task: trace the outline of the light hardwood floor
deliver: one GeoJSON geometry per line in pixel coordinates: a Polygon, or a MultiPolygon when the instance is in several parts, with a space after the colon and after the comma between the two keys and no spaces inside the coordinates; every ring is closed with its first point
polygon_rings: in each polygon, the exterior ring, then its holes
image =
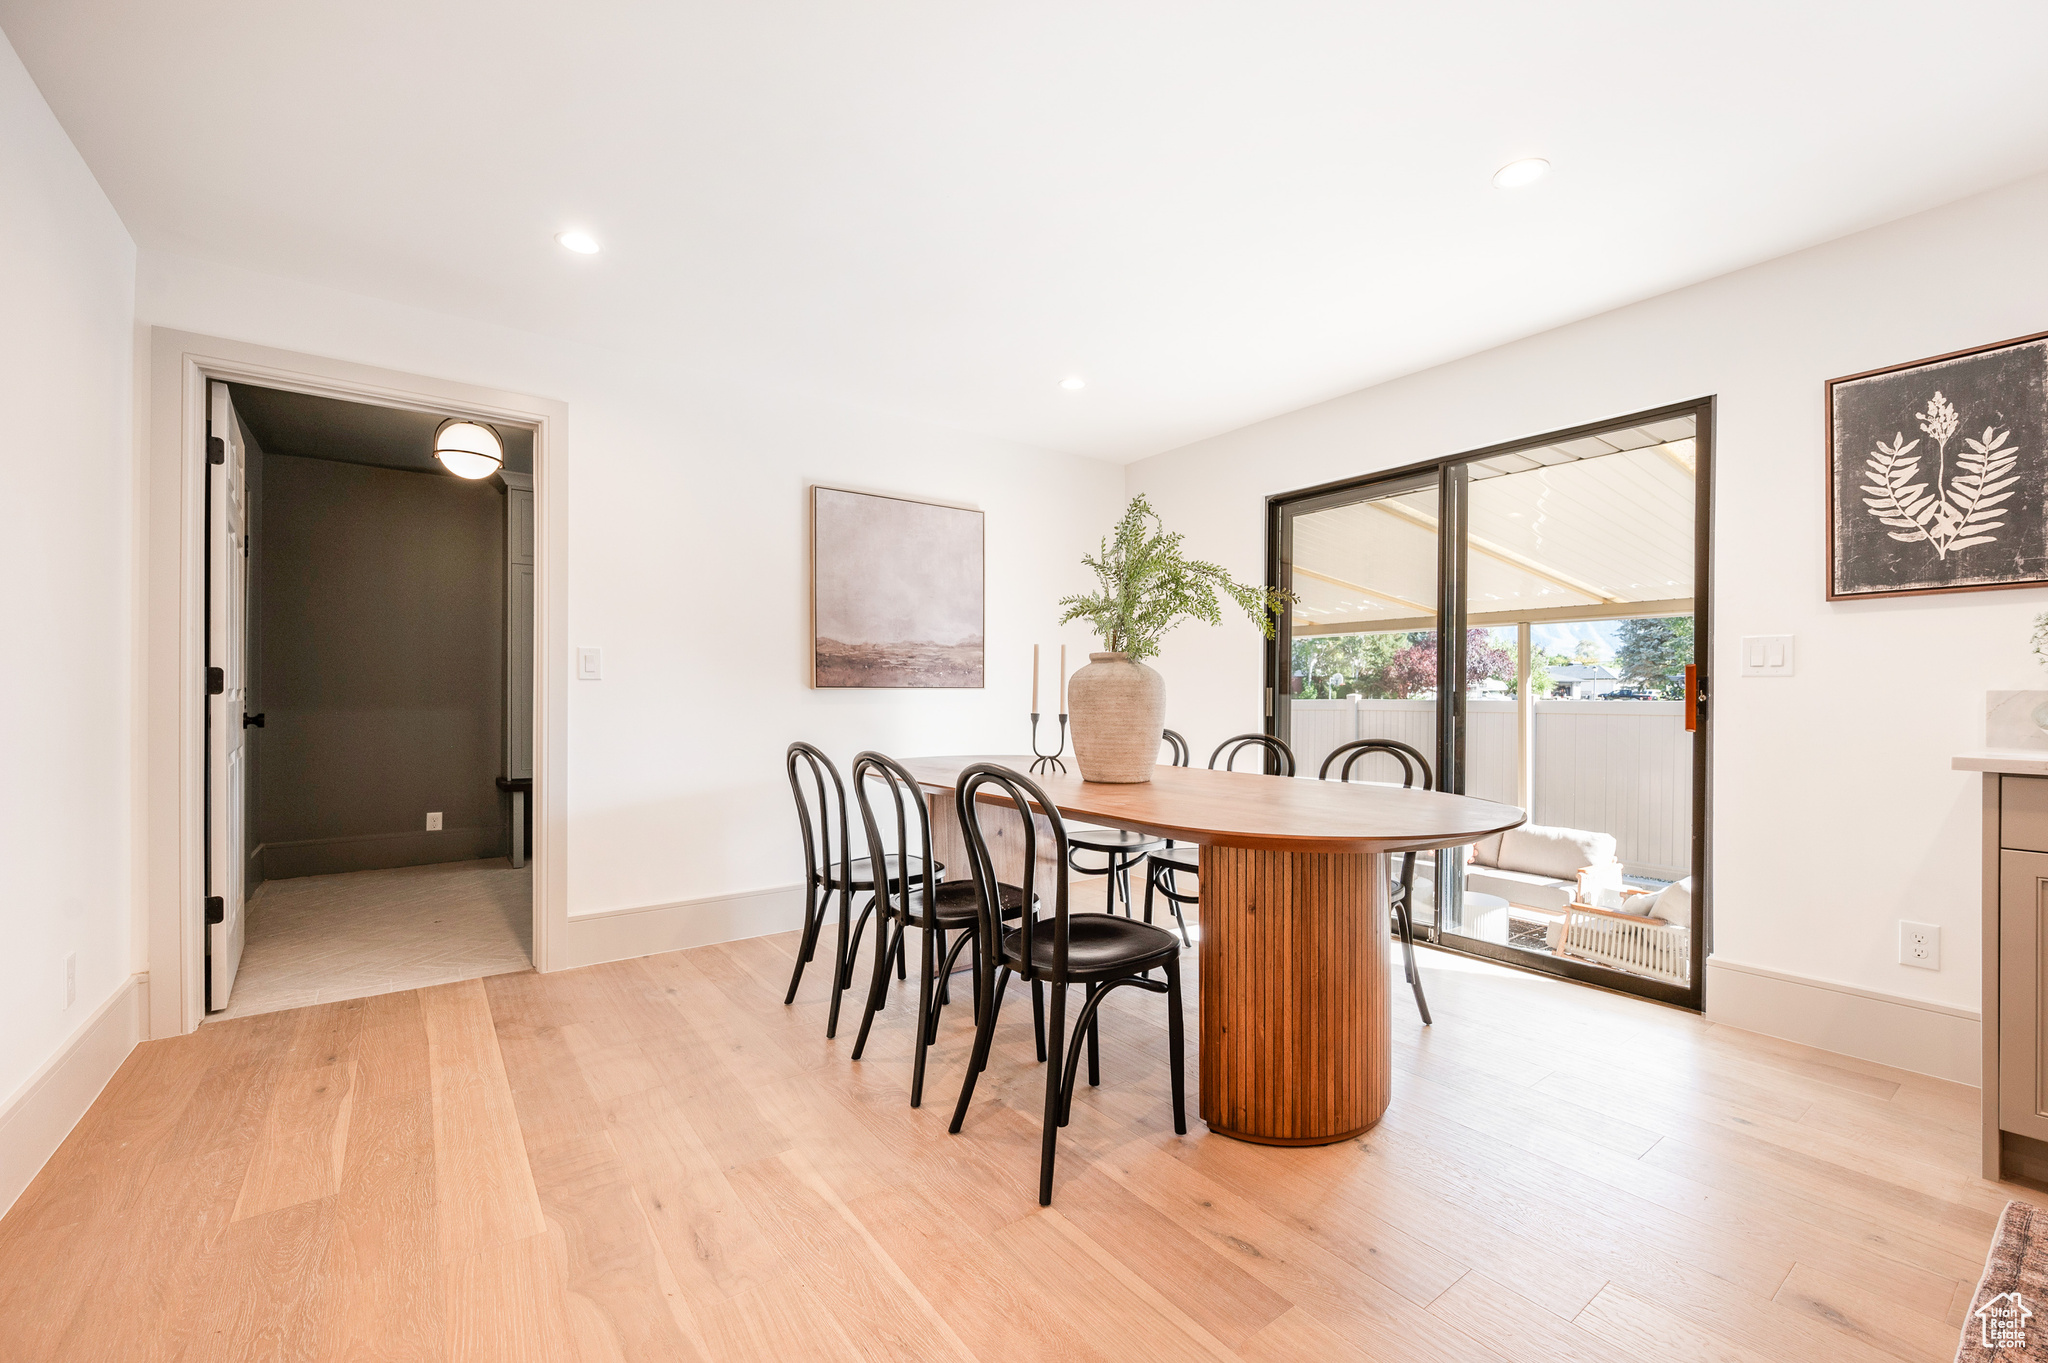
{"type": "Polygon", "coordinates": [[[795,1007],[781,1006],[794,938],[778,936],[545,976],[528,972],[210,1024],[191,1036],[142,1046],[0,1228],[0,1359],[1110,1360],[1712,1360],[1724,1362],[1947,1360],[1999,1210],[2012,1189],[1976,1177],[1976,1091],[1712,1025],[1687,1014],[1425,951],[1435,1028],[1422,1029],[1395,973],[1396,1092],[1386,1120],[1359,1140],[1321,1149],[1274,1149],[1170,1130],[1160,1000],[1124,990],[1104,1009],[1103,1087],[1077,1097],[1051,1210],[1034,1202],[1042,1070],[1032,1061],[1028,1001],[1014,997],[963,1135],[945,1133],[970,1029],[964,1007],[944,1021],[925,1108],[907,1108],[910,1030],[900,1002],[880,1018],[866,1061],[847,1061],[858,1011],[826,1042],[824,970],[813,964],[795,1007]]]}

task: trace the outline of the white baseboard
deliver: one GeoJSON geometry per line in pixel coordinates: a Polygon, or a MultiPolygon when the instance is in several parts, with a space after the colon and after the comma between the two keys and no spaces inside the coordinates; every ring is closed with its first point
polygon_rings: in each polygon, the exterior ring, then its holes
{"type": "Polygon", "coordinates": [[[1980,1015],[1975,1011],[1880,993],[1845,984],[1793,975],[1710,956],[1706,963],[1706,1016],[1712,1021],[1971,1086],[1981,1084],[1982,1048],[1980,1015]]]}
{"type": "Polygon", "coordinates": [[[641,908],[573,915],[552,935],[549,969],[567,969],[799,929],[804,918],[801,885],[791,885],[722,896],[714,896],[641,908]]]}
{"type": "Polygon", "coordinates": [[[10,1209],[90,1107],[134,1047],[146,1038],[148,1023],[148,975],[135,974],[73,1032],[63,1045],[0,1108],[0,1215],[10,1209]]]}

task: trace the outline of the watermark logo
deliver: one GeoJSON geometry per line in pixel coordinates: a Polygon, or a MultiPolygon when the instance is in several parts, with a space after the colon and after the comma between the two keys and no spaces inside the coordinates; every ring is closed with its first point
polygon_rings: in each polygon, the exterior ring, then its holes
{"type": "Polygon", "coordinates": [[[2026,1328],[2032,1313],[2019,1291],[2015,1290],[1996,1295],[1975,1311],[1980,1323],[1982,1346],[1988,1350],[2027,1347],[2026,1328]]]}

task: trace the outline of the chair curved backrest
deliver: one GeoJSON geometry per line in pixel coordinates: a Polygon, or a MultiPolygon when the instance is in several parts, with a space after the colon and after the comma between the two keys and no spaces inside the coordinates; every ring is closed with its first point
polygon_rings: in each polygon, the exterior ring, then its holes
{"type": "Polygon", "coordinates": [[[850,878],[849,830],[844,783],[835,765],[821,749],[800,740],[789,745],[784,764],[797,809],[804,848],[807,893],[825,887],[836,867],[842,884],[850,878]]]}
{"type": "Polygon", "coordinates": [[[1177,767],[1187,767],[1190,762],[1190,750],[1184,737],[1168,727],[1162,731],[1162,741],[1169,745],[1173,756],[1170,764],[1177,767]]]}
{"type": "Polygon", "coordinates": [[[1023,868],[1022,901],[1026,907],[1016,928],[1021,934],[1021,965],[1017,971],[1023,978],[1057,984],[1066,983],[1068,963],[1069,876],[1067,869],[1070,850],[1064,820],[1053,803],[1030,777],[995,763],[977,763],[961,771],[956,788],[956,808],[976,889],[980,940],[993,945],[984,958],[990,971],[1001,957],[1003,923],[999,887],[988,838],[981,825],[984,814],[1010,804],[1017,810],[1023,826],[1021,853],[1023,868]],[[1039,869],[1040,816],[1045,820],[1052,834],[1056,884],[1050,897],[1054,912],[1049,922],[1039,918],[1036,907],[1042,899],[1037,884],[1039,869]],[[1040,933],[1051,932],[1053,964],[1049,972],[1038,972],[1033,949],[1040,933]]]}
{"type": "Polygon", "coordinates": [[[1402,786],[1406,788],[1414,786],[1416,776],[1420,774],[1422,790],[1434,790],[1433,775],[1428,759],[1417,749],[1403,742],[1387,739],[1360,739],[1339,745],[1324,760],[1318,773],[1318,780],[1329,780],[1331,768],[1343,759],[1337,780],[1347,782],[1351,780],[1354,767],[1364,759],[1376,753],[1384,753],[1400,763],[1403,771],[1402,786]]]}
{"type": "Polygon", "coordinates": [[[1212,754],[1208,764],[1210,769],[1217,769],[1220,758],[1223,770],[1234,770],[1234,762],[1241,751],[1247,748],[1260,748],[1280,767],[1279,775],[1292,777],[1296,774],[1297,764],[1292,748],[1283,740],[1274,736],[1256,733],[1246,733],[1224,740],[1212,754]]]}
{"type": "Polygon", "coordinates": [[[921,927],[932,924],[933,874],[911,875],[912,862],[928,870],[934,863],[929,814],[921,784],[899,761],[870,749],[857,754],[850,775],[865,834],[876,898],[885,914],[921,927]],[[870,788],[877,783],[886,789],[889,799],[882,807],[887,823],[877,817],[876,802],[870,798],[870,788]],[[896,857],[897,874],[891,878],[886,857],[896,857]]]}

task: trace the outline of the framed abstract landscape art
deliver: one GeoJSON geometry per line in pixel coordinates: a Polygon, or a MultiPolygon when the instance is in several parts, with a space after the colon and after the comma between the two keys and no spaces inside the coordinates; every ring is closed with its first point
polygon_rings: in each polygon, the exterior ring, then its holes
{"type": "Polygon", "coordinates": [[[2033,586],[2048,583],[2048,332],[1830,380],[1826,386],[1829,463],[1829,600],[2033,586]]]}
{"type": "Polygon", "coordinates": [[[981,688],[984,684],[984,514],[978,510],[816,486],[812,488],[813,627],[811,684],[818,688],[981,688]]]}

